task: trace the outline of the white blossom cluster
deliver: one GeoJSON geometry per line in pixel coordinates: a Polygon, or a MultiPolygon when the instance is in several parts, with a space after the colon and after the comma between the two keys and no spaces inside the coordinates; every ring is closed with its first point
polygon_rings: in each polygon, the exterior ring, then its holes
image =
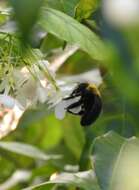
{"type": "Polygon", "coordinates": [[[0,93],[0,105],[1,109],[0,116],[1,114],[0,123],[0,134],[1,134],[0,138],[10,131],[15,129],[17,125],[20,118],[24,112],[26,110],[30,107],[37,107],[38,104],[48,102],[48,109],[53,107],[56,117],[60,119],[63,119],[66,113],[66,107],[71,104],[71,100],[67,101],[63,101],[63,98],[68,96],[79,82],[92,82],[98,85],[102,83],[102,79],[100,73],[98,69],[87,72],[79,75],[69,76],[57,79],[55,77],[55,73],[52,72],[49,62],[45,60],[38,62],[38,67],[36,63],[29,68],[24,66],[20,69],[15,68],[12,72],[12,75],[14,83],[14,87],[13,94],[8,94],[10,93],[9,82],[3,79],[4,85],[4,93],[0,93]],[[49,72],[48,78],[42,70],[49,72]],[[40,69],[41,66],[41,71],[40,69]]]}
{"type": "Polygon", "coordinates": [[[26,110],[30,107],[36,107],[38,103],[42,103],[46,102],[49,98],[49,96],[52,96],[56,91],[52,84],[50,84],[48,80],[45,76],[44,74],[39,68],[40,65],[44,67],[48,67],[49,62],[45,61],[40,62],[42,63],[38,63],[38,68],[35,64],[29,68],[27,67],[17,68],[10,70],[9,71],[2,80],[0,84],[1,89],[0,98],[0,138],[7,134],[10,130],[14,130],[16,127],[20,118],[24,112],[26,110]],[[11,85],[10,81],[12,77],[12,88],[11,90],[11,85]],[[10,78],[8,77],[9,75],[10,73],[10,78]]]}
{"type": "Polygon", "coordinates": [[[139,0],[103,0],[103,13],[105,17],[110,24],[114,26],[121,27],[128,27],[139,24],[139,0]]]}
{"type": "MultiPolygon", "coordinates": [[[[64,50],[58,51],[57,55],[51,64],[46,60],[45,61],[43,55],[39,49],[34,49],[27,47],[26,55],[25,56],[20,45],[19,39],[14,35],[13,35],[15,31],[10,31],[5,25],[4,28],[0,28],[0,39],[1,37],[0,46],[0,138],[1,138],[17,127],[19,120],[25,111],[29,108],[36,107],[40,104],[48,103],[48,109],[53,108],[57,118],[63,119],[66,113],[66,109],[68,105],[70,105],[72,100],[67,101],[63,101],[63,98],[67,97],[72,91],[78,83],[85,82],[94,83],[98,86],[102,83],[102,79],[100,73],[98,69],[93,70],[78,75],[62,77],[57,78],[55,73],[62,64],[73,54],[79,49],[79,46],[75,44],[73,45],[68,45],[64,50]]],[[[8,22],[8,27],[11,28],[11,22],[8,22]]]]}

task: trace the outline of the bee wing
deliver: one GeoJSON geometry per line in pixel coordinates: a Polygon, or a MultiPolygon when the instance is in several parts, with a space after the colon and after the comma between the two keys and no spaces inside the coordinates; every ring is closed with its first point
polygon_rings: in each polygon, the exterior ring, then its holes
{"type": "Polygon", "coordinates": [[[68,112],[75,115],[81,115],[82,114],[82,110],[81,106],[78,106],[78,107],[70,109],[68,109],[68,112]]]}
{"type": "Polygon", "coordinates": [[[81,113],[82,107],[82,103],[81,98],[77,97],[79,98],[76,97],[75,99],[72,99],[72,103],[70,100],[70,103],[67,108],[66,108],[68,112],[76,115],[80,115],[81,113]]]}

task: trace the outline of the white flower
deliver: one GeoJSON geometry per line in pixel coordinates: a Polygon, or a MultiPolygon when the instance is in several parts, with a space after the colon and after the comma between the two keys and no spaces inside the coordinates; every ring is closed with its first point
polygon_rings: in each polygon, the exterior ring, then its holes
{"type": "Polygon", "coordinates": [[[35,102],[36,102],[36,95],[35,97],[36,91],[36,82],[33,77],[26,68],[22,68],[21,70],[16,70],[14,73],[15,89],[16,90],[15,97],[20,103],[25,108],[26,108],[35,102]]]}
{"type": "Polygon", "coordinates": [[[24,112],[24,111],[23,107],[18,103],[20,102],[16,102],[18,101],[9,96],[4,94],[0,94],[0,138],[1,138],[6,135],[11,131],[15,129],[18,123],[20,118],[24,112]]]}
{"type": "Polygon", "coordinates": [[[139,24],[139,1],[137,0],[103,0],[103,13],[106,19],[107,19],[109,23],[113,25],[122,27],[125,26],[130,26],[134,24],[139,24]]]}
{"type": "Polygon", "coordinates": [[[45,103],[47,99],[47,88],[44,87],[39,84],[38,85],[38,86],[36,90],[36,94],[39,102],[41,103],[45,103]]]}
{"type": "MultiPolygon", "coordinates": [[[[48,61],[43,60],[37,62],[30,66],[25,66],[21,68],[13,68],[8,74],[3,81],[2,85],[0,85],[0,90],[7,94],[12,94],[12,97],[5,95],[0,95],[0,105],[2,109],[0,113],[1,120],[0,121],[0,135],[2,136],[6,134],[11,130],[15,129],[18,123],[18,122],[24,111],[30,107],[36,107],[39,103],[43,103],[48,102],[48,109],[54,109],[55,114],[57,118],[62,119],[65,117],[66,112],[66,108],[73,103],[80,97],[76,98],[73,101],[72,99],[64,101],[63,99],[71,94],[71,93],[77,84],[83,82],[95,83],[97,86],[101,84],[102,80],[99,70],[97,69],[83,73],[79,75],[70,76],[59,78],[59,80],[55,80],[55,74],[49,69],[49,65],[48,61]],[[10,81],[12,81],[12,86],[10,86],[10,81]]],[[[72,111],[79,113],[81,108],[79,106],[78,109],[72,111]]]]}
{"type": "Polygon", "coordinates": [[[67,83],[73,83],[71,84],[75,83],[79,83],[80,81],[80,83],[84,82],[93,83],[97,86],[100,86],[98,85],[102,84],[102,79],[101,74],[99,69],[94,69],[80,74],[74,75],[63,77],[60,79],[66,82],[67,83]]]}
{"type": "Polygon", "coordinates": [[[58,103],[55,108],[55,114],[56,118],[60,120],[64,119],[64,118],[66,114],[66,106],[67,108],[66,103],[65,101],[62,101],[58,103]]]}
{"type": "MultiPolygon", "coordinates": [[[[43,103],[47,100],[48,94],[47,96],[48,90],[48,80],[43,72],[38,68],[40,67],[35,64],[33,64],[31,68],[30,66],[30,72],[27,67],[24,67],[20,69],[15,69],[13,73],[13,77],[15,82],[15,91],[16,89],[15,97],[26,109],[30,106],[36,106],[36,105],[38,102],[43,103]]],[[[45,71],[46,69],[46,65],[49,66],[49,63],[46,61],[39,61],[38,65],[39,64],[45,71]]]]}
{"type": "MultiPolygon", "coordinates": [[[[66,113],[66,108],[70,105],[76,102],[81,98],[79,97],[76,98],[67,100],[63,100],[56,105],[55,108],[55,114],[56,118],[61,120],[65,117],[66,113]]],[[[72,110],[75,114],[77,112],[78,113],[81,109],[81,107],[79,107],[75,109],[72,109],[72,110]]]]}
{"type": "Polygon", "coordinates": [[[45,69],[43,70],[47,72],[50,71],[48,72],[52,75],[51,76],[55,78],[55,72],[54,72],[52,68],[51,70],[50,64],[47,60],[42,60],[37,63],[43,68],[41,69],[45,69]]]}
{"type": "Polygon", "coordinates": [[[9,108],[13,108],[15,104],[15,99],[13,99],[13,98],[9,96],[4,94],[0,94],[0,104],[1,104],[6,107],[9,108]]]}

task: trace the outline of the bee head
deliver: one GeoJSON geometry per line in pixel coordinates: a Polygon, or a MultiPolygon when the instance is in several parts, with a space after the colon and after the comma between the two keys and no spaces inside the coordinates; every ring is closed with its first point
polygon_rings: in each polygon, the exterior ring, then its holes
{"type": "Polygon", "coordinates": [[[77,87],[73,92],[76,94],[81,93],[79,92],[84,92],[86,89],[88,85],[87,83],[79,83],[77,87]]]}

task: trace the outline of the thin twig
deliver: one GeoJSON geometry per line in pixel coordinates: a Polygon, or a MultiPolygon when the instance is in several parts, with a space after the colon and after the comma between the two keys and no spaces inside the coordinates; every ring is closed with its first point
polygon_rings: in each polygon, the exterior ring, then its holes
{"type": "Polygon", "coordinates": [[[51,62],[50,69],[54,72],[55,72],[63,65],[66,60],[76,52],[79,48],[79,46],[75,45],[69,45],[63,50],[65,51],[62,51],[59,55],[55,56],[51,62]]]}
{"type": "Polygon", "coordinates": [[[10,189],[15,186],[15,185],[19,183],[28,181],[31,176],[31,172],[26,170],[16,170],[10,178],[6,180],[3,184],[0,185],[0,190],[6,190],[10,189]]]}

